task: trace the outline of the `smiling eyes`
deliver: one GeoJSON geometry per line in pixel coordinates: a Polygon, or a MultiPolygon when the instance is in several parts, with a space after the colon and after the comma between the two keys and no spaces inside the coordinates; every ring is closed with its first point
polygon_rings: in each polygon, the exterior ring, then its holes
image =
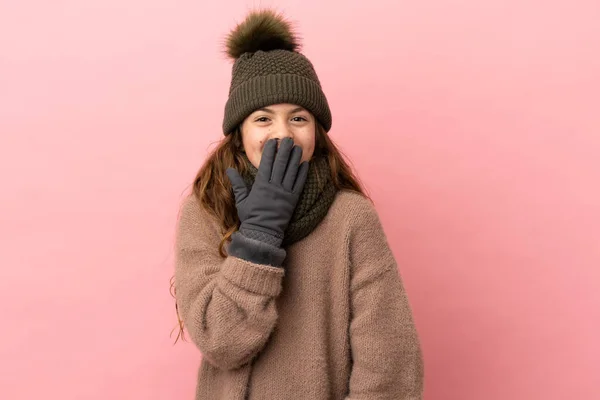
{"type": "MultiPolygon", "coordinates": [[[[299,117],[294,117],[293,116],[292,121],[297,122],[308,121],[306,118],[298,116],[299,117]]],[[[260,117],[256,119],[255,122],[266,122],[271,119],[267,118],[269,117],[260,117]]]]}

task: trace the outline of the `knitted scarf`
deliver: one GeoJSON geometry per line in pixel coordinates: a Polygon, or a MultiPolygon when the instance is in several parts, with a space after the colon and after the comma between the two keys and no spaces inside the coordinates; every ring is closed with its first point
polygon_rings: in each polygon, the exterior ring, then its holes
{"type": "MultiPolygon", "coordinates": [[[[307,178],[296,208],[284,235],[282,246],[288,246],[304,238],[312,232],[325,216],[334,200],[337,190],[331,179],[331,173],[327,159],[323,157],[314,157],[309,162],[309,169],[307,178]]],[[[258,170],[250,162],[245,153],[243,155],[246,160],[249,167],[247,173],[242,176],[246,184],[250,188],[253,184],[258,170]]]]}

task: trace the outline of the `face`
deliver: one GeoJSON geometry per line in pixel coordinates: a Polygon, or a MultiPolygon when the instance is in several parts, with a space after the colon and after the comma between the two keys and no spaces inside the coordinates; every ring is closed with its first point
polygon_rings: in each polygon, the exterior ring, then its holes
{"type": "Polygon", "coordinates": [[[241,130],[243,145],[247,155],[252,164],[257,168],[259,167],[263,148],[267,140],[274,138],[282,139],[286,137],[291,137],[296,145],[303,149],[302,161],[309,161],[314,153],[315,145],[316,121],[312,114],[302,107],[292,104],[276,104],[256,110],[244,120],[241,126],[241,130]]]}

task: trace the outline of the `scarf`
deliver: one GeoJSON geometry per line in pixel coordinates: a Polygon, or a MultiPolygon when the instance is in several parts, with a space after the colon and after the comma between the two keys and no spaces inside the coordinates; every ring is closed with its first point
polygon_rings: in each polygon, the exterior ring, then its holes
{"type": "MultiPolygon", "coordinates": [[[[282,247],[291,245],[309,235],[317,226],[325,216],[334,200],[337,190],[331,179],[331,171],[327,159],[323,157],[316,157],[309,160],[309,168],[308,175],[297,205],[285,232],[282,247]]],[[[248,170],[242,177],[249,188],[252,187],[258,171],[243,152],[243,156],[246,160],[248,166],[248,170]]]]}

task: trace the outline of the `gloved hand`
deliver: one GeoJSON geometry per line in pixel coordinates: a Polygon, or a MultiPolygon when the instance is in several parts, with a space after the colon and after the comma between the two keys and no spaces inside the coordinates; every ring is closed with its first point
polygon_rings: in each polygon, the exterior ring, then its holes
{"type": "Polygon", "coordinates": [[[285,232],[299,199],[308,174],[309,164],[306,160],[301,165],[302,149],[293,143],[291,138],[287,137],[282,140],[278,150],[276,138],[267,141],[264,147],[256,178],[250,192],[242,178],[234,168],[228,168],[226,172],[232,184],[237,209],[241,224],[239,231],[246,236],[276,246],[280,246],[285,232]]]}

